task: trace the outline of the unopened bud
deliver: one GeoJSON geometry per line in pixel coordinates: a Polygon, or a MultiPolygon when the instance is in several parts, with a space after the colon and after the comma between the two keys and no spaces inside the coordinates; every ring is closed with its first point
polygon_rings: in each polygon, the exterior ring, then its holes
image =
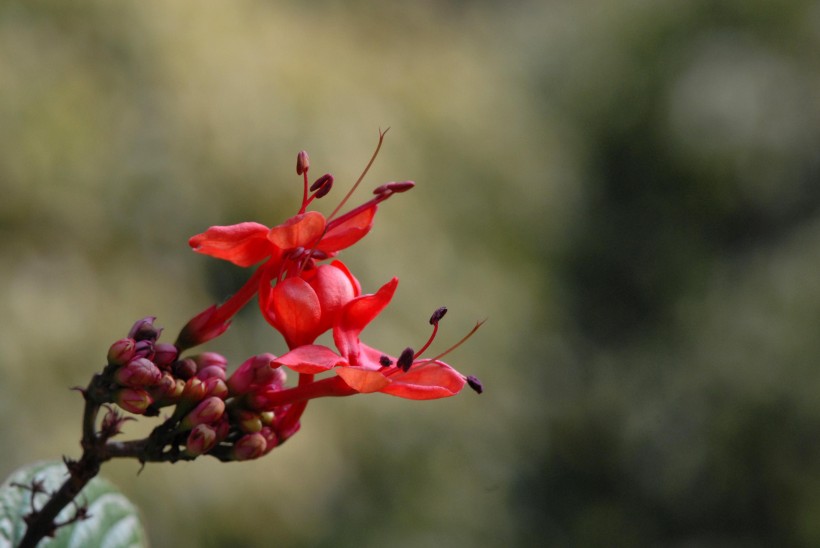
{"type": "Polygon", "coordinates": [[[267,442],[264,436],[259,433],[247,434],[238,440],[234,445],[233,454],[234,459],[240,461],[256,459],[263,455],[267,447],[267,442]]]}
{"type": "Polygon", "coordinates": [[[259,413],[255,413],[251,411],[240,409],[233,413],[233,417],[240,430],[245,433],[253,433],[261,431],[263,426],[261,418],[259,413]]]}
{"type": "Polygon", "coordinates": [[[138,414],[144,414],[147,408],[153,403],[153,400],[146,390],[131,388],[123,388],[115,393],[114,401],[120,408],[131,413],[138,414]]]}
{"type": "Polygon", "coordinates": [[[225,381],[218,377],[211,377],[204,380],[203,383],[204,392],[206,397],[213,396],[223,399],[227,398],[229,394],[229,390],[225,381]]]}
{"type": "Polygon", "coordinates": [[[207,367],[216,366],[225,370],[229,361],[221,354],[214,352],[204,352],[193,356],[190,358],[197,364],[197,372],[207,367]]]}
{"type": "Polygon", "coordinates": [[[216,378],[224,380],[226,377],[225,369],[223,367],[215,366],[209,366],[200,370],[196,373],[196,377],[202,380],[205,380],[211,378],[216,378]]]}
{"type": "Polygon", "coordinates": [[[135,351],[135,341],[130,338],[124,338],[113,343],[109,349],[107,356],[108,363],[115,366],[123,365],[132,359],[135,351]]]}
{"type": "Polygon", "coordinates": [[[114,375],[114,379],[119,385],[135,388],[141,388],[150,387],[159,382],[162,377],[162,372],[149,360],[145,358],[139,358],[129,362],[129,363],[115,371],[114,375]]]}
{"type": "Polygon", "coordinates": [[[135,347],[134,358],[145,358],[151,360],[153,360],[155,356],[155,351],[154,342],[151,340],[145,339],[136,341],[135,347]]]}
{"type": "Polygon", "coordinates": [[[154,345],[154,363],[161,369],[167,369],[177,358],[179,353],[177,348],[173,344],[167,343],[158,343],[154,345]]]}
{"type": "Polygon", "coordinates": [[[217,397],[208,397],[202,401],[185,417],[181,423],[182,428],[191,428],[199,424],[210,424],[215,422],[221,418],[225,411],[225,401],[217,397]]]}
{"type": "Polygon", "coordinates": [[[168,405],[176,402],[184,387],[184,382],[175,378],[169,373],[165,373],[161,378],[154,386],[151,392],[156,402],[161,405],[168,405]]]}
{"type": "Polygon", "coordinates": [[[177,377],[186,380],[191,379],[196,374],[197,368],[196,362],[190,358],[185,358],[185,359],[176,361],[172,366],[172,372],[177,377]]]}
{"type": "Polygon", "coordinates": [[[250,358],[243,362],[230,377],[227,382],[230,390],[233,395],[239,395],[247,393],[253,387],[262,384],[279,384],[283,385],[285,381],[285,372],[273,363],[276,358],[273,354],[265,353],[250,358]]]}
{"type": "Polygon", "coordinates": [[[154,322],[157,318],[153,316],[149,316],[137,321],[132,327],[127,336],[137,341],[145,340],[156,341],[159,337],[163,329],[154,326],[154,322]]]}
{"type": "Polygon", "coordinates": [[[200,402],[205,396],[205,386],[203,381],[194,377],[187,380],[180,395],[180,399],[189,402],[200,402]]]}
{"type": "Polygon", "coordinates": [[[309,158],[308,154],[304,149],[298,153],[297,158],[296,171],[298,175],[302,175],[309,170],[309,158]]]}
{"type": "Polygon", "coordinates": [[[206,424],[199,424],[194,427],[189,434],[186,443],[185,453],[191,456],[198,456],[211,450],[217,444],[217,434],[216,429],[206,424]]]}

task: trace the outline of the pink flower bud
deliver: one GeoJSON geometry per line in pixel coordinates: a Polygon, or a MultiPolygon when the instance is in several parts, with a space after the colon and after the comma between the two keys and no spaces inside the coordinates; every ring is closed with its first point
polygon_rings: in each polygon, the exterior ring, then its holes
{"type": "Polygon", "coordinates": [[[127,336],[137,341],[145,340],[156,341],[163,330],[154,326],[155,317],[149,316],[137,321],[132,327],[127,336]]]}
{"type": "Polygon", "coordinates": [[[260,355],[254,356],[243,362],[227,381],[231,394],[236,395],[241,395],[247,393],[255,386],[263,384],[278,384],[283,385],[285,381],[285,372],[277,365],[273,363],[276,358],[273,354],[266,353],[260,355]]]}
{"type": "Polygon", "coordinates": [[[255,459],[263,455],[267,447],[267,442],[264,436],[259,433],[247,434],[238,440],[234,445],[233,454],[234,459],[240,461],[255,459]]]}
{"type": "Polygon", "coordinates": [[[229,391],[225,381],[217,377],[211,377],[203,381],[203,386],[205,397],[214,396],[225,400],[229,395],[229,391]]]}
{"type": "Polygon", "coordinates": [[[216,378],[220,379],[224,381],[226,377],[225,369],[222,367],[214,365],[203,368],[196,373],[196,377],[203,381],[212,378],[216,378]]]}
{"type": "Polygon", "coordinates": [[[162,377],[162,373],[150,360],[143,358],[139,358],[129,362],[129,363],[115,371],[114,375],[114,379],[119,385],[135,388],[142,388],[156,385],[162,377]]]}
{"type": "Polygon", "coordinates": [[[135,347],[134,358],[146,358],[150,360],[153,360],[155,354],[154,347],[154,342],[151,340],[137,340],[135,347]]]}
{"type": "Polygon", "coordinates": [[[109,349],[107,357],[108,363],[115,366],[120,366],[130,361],[134,354],[136,344],[134,340],[129,338],[124,338],[113,343],[109,349]]]}
{"type": "Polygon", "coordinates": [[[195,376],[197,368],[196,362],[190,358],[184,358],[186,359],[179,360],[173,363],[172,367],[172,371],[175,376],[184,380],[187,380],[195,376]]]}
{"type": "Polygon", "coordinates": [[[198,404],[183,420],[181,424],[182,428],[191,428],[199,424],[210,424],[219,420],[225,412],[225,404],[224,400],[213,396],[205,399],[198,404]]]}
{"type": "Polygon", "coordinates": [[[153,402],[152,398],[145,390],[132,388],[124,388],[115,393],[114,402],[125,411],[136,414],[144,414],[146,410],[153,402]]]}
{"type": "Polygon", "coordinates": [[[195,378],[188,379],[185,383],[182,393],[180,395],[180,399],[189,402],[200,402],[205,396],[205,386],[202,380],[195,378]]]}
{"type": "Polygon", "coordinates": [[[253,433],[261,431],[263,426],[259,414],[246,410],[239,410],[232,414],[232,416],[239,429],[246,433],[253,433]]]}
{"type": "Polygon", "coordinates": [[[158,343],[154,345],[154,363],[162,369],[167,370],[170,366],[177,358],[179,353],[177,349],[173,344],[167,343],[158,343]]]}
{"type": "Polygon", "coordinates": [[[206,424],[197,424],[191,431],[187,439],[185,453],[191,456],[198,456],[211,450],[217,444],[217,434],[216,429],[206,424]]]}
{"type": "Polygon", "coordinates": [[[217,436],[217,440],[220,441],[224,440],[230,432],[231,426],[230,422],[228,419],[227,415],[223,415],[223,416],[215,425],[211,425],[215,428],[217,436]]]}
{"type": "Polygon", "coordinates": [[[220,354],[215,352],[205,352],[198,354],[191,357],[197,365],[197,371],[198,371],[211,366],[217,366],[224,370],[226,369],[228,362],[227,358],[220,354]]]}
{"type": "Polygon", "coordinates": [[[159,381],[155,385],[151,393],[155,400],[160,406],[169,405],[175,403],[183,391],[185,383],[179,379],[175,379],[171,374],[165,373],[159,381]]]}

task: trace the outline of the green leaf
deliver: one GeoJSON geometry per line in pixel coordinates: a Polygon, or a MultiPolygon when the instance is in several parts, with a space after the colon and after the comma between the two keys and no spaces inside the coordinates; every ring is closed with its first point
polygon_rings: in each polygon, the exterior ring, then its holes
{"type": "MultiPolygon", "coordinates": [[[[55,538],[45,538],[37,548],[81,548],[85,547],[118,548],[148,546],[147,538],[141,523],[137,508],[110,483],[100,478],[94,478],[79,495],[75,502],[87,505],[89,517],[58,529],[55,538]]],[[[46,461],[33,464],[17,470],[0,485],[0,548],[18,545],[25,533],[24,516],[31,511],[31,491],[17,485],[30,486],[33,480],[41,481],[48,492],[56,491],[69,475],[63,462],[46,461]]],[[[58,516],[57,523],[73,518],[75,509],[73,505],[69,505],[58,516]]],[[[34,497],[34,506],[40,509],[47,499],[47,495],[40,493],[34,497]]]]}

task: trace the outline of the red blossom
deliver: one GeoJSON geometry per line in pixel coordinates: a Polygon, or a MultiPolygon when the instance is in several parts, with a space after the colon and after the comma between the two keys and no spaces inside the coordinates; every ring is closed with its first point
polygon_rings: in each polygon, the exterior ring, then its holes
{"type": "Polygon", "coordinates": [[[375,293],[356,297],[344,305],[333,327],[333,334],[338,353],[325,346],[312,344],[300,346],[276,359],[274,363],[287,367],[301,374],[315,374],[333,369],[338,375],[285,390],[268,390],[257,394],[257,403],[260,407],[271,408],[281,405],[324,396],[342,396],[360,393],[380,392],[409,399],[423,400],[447,397],[458,394],[467,382],[467,378],[447,364],[437,359],[414,359],[404,367],[399,367],[397,359],[360,342],[360,333],[390,302],[398,284],[398,279],[394,278],[375,293]]]}
{"type": "Polygon", "coordinates": [[[371,230],[379,204],[394,194],[406,191],[414,186],[413,182],[388,183],[377,188],[371,199],[345,213],[338,214],[372,165],[384,137],[383,131],[374,155],[353,187],[328,217],[316,211],[307,211],[307,205],[328,193],[333,183],[333,175],[325,174],[310,186],[308,179],[309,160],[304,150],[298,154],[297,173],[303,176],[304,193],[299,213],[272,228],[254,221],[225,226],[214,226],[189,239],[193,251],[231,262],[244,268],[260,264],[252,278],[223,305],[210,307],[193,318],[183,329],[176,342],[177,347],[183,350],[215,338],[227,329],[234,314],[258,292],[264,317],[285,337],[290,348],[313,342],[318,335],[330,328],[336,311],[343,302],[360,294],[358,283],[341,263],[334,263],[344,276],[334,272],[330,280],[323,280],[328,269],[316,268],[316,262],[331,258],[359,241],[371,230]]]}

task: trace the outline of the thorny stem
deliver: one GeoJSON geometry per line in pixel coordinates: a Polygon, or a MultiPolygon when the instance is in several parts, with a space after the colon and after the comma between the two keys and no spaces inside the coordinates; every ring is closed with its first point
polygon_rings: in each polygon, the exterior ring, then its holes
{"type": "MultiPolygon", "coordinates": [[[[195,459],[179,450],[184,441],[177,438],[176,428],[180,419],[172,418],[155,428],[147,438],[121,442],[109,441],[110,437],[118,433],[118,428],[111,432],[97,431],[96,425],[101,406],[105,403],[110,374],[109,367],[103,373],[94,375],[87,388],[81,391],[85,401],[82,419],[82,457],[77,461],[64,458],[69,476],[58,490],[54,491],[47,502],[38,510],[33,508],[25,518],[27,530],[18,548],[34,548],[45,536],[54,536],[56,529],[73,521],[58,524],[55,519],[65,507],[72,503],[88,483],[98,474],[103,463],[114,458],[135,458],[141,462],[175,462],[181,460],[191,460],[195,459]]],[[[208,454],[222,461],[230,461],[231,457],[228,447],[217,446],[208,454]]]]}

